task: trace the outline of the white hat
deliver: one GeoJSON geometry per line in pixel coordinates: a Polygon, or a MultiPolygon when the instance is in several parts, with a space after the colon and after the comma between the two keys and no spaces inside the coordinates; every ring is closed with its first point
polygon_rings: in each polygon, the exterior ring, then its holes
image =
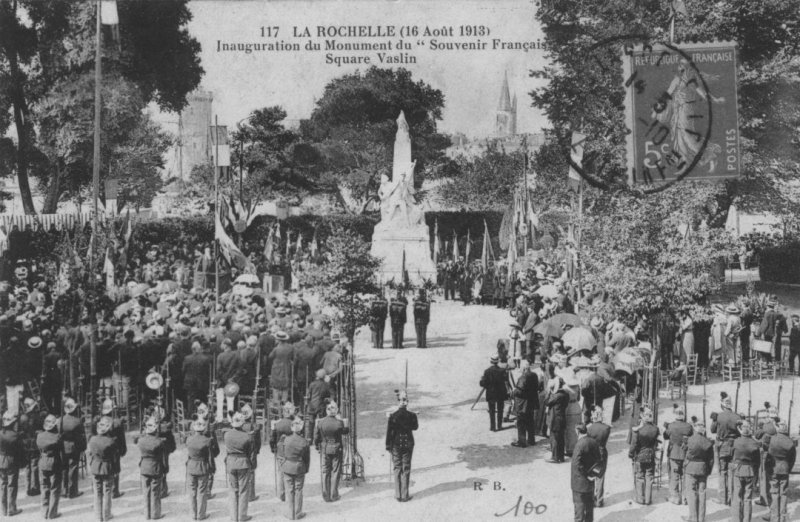
{"type": "Polygon", "coordinates": [[[109,432],[112,426],[112,419],[107,416],[103,416],[98,422],[96,427],[98,435],[103,435],[109,432]]]}
{"type": "Polygon", "coordinates": [[[16,416],[10,411],[6,411],[3,415],[2,420],[4,428],[5,427],[9,426],[15,422],[16,418],[16,416]]]}
{"type": "Polygon", "coordinates": [[[291,427],[291,429],[293,433],[299,433],[303,431],[304,427],[304,422],[302,418],[298,416],[292,420],[291,427]]]}
{"type": "Polygon", "coordinates": [[[77,407],[77,404],[74,399],[70,398],[67,398],[64,403],[64,409],[65,413],[71,413],[75,411],[77,407]]]}
{"type": "Polygon", "coordinates": [[[150,434],[155,433],[158,429],[159,425],[158,420],[154,417],[149,417],[146,422],[145,427],[145,433],[150,434]]]}
{"type": "Polygon", "coordinates": [[[113,401],[110,399],[105,399],[102,404],[101,409],[101,414],[106,415],[110,414],[113,410],[113,401]]]}
{"type": "Polygon", "coordinates": [[[245,403],[240,409],[240,411],[246,421],[253,417],[253,412],[252,408],[249,404],[245,403]]]}
{"type": "Polygon", "coordinates": [[[286,401],[288,402],[284,403],[283,408],[282,408],[284,416],[291,417],[293,417],[296,411],[296,407],[295,406],[291,401],[286,401]]]}
{"type": "Polygon", "coordinates": [[[231,423],[232,428],[237,428],[242,427],[245,421],[245,417],[239,411],[232,416],[231,423]]]}
{"type": "Polygon", "coordinates": [[[203,419],[196,419],[192,424],[192,430],[198,432],[204,432],[207,428],[207,422],[203,419]]]}
{"type": "Polygon", "coordinates": [[[331,401],[327,406],[326,408],[326,412],[329,416],[338,414],[339,409],[337,404],[335,401],[331,401]]]}

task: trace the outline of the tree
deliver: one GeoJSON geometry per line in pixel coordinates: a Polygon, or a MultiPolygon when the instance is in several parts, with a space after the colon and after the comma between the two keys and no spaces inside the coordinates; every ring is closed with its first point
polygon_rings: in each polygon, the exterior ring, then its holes
{"type": "Polygon", "coordinates": [[[322,159],[319,184],[338,196],[340,201],[347,208],[343,192],[357,201],[364,210],[368,202],[376,198],[381,174],[390,173],[397,119],[402,109],[409,125],[412,144],[412,157],[416,160],[415,181],[419,187],[426,172],[434,171],[444,159],[443,150],[450,145],[449,138],[437,132],[436,123],[441,119],[445,95],[420,80],[415,82],[408,70],[400,68],[396,70],[372,67],[364,73],[357,72],[337,78],[328,83],[310,118],[301,123],[300,133],[304,141],[314,144],[322,159]]]}
{"type": "MultiPolygon", "coordinates": [[[[40,173],[47,170],[56,177],[55,183],[47,182],[48,187],[62,186],[63,165],[48,163],[55,157],[62,158],[63,154],[44,156],[39,150],[39,107],[51,106],[70,94],[85,95],[75,91],[86,87],[94,65],[95,3],[30,0],[1,0],[0,6],[0,93],[0,135],[5,135],[11,123],[12,113],[18,141],[13,146],[15,155],[14,172],[18,179],[25,213],[34,213],[29,178],[30,164],[35,163],[40,173]]],[[[199,63],[200,44],[189,35],[184,25],[191,19],[186,0],[155,1],[151,0],[133,0],[118,3],[120,26],[120,45],[113,45],[107,34],[103,39],[103,69],[106,74],[115,75],[137,87],[143,105],[153,100],[164,110],[175,111],[184,107],[186,95],[198,85],[203,71],[199,63]]],[[[81,123],[80,132],[85,134],[91,127],[91,120],[88,127],[81,123]]]]}
{"type": "Polygon", "coordinates": [[[511,203],[515,188],[524,180],[525,162],[525,152],[520,150],[509,153],[490,145],[482,155],[473,158],[461,157],[456,158],[457,170],[460,174],[446,180],[438,191],[442,198],[451,205],[464,207],[474,210],[495,209],[499,207],[506,207],[511,203]]]}
{"type": "Polygon", "coordinates": [[[300,284],[305,287],[309,287],[320,296],[323,303],[337,311],[334,321],[352,344],[357,328],[369,322],[369,300],[372,295],[380,291],[375,275],[381,264],[380,260],[370,254],[371,244],[350,229],[335,227],[323,246],[325,261],[319,265],[313,264],[305,271],[300,273],[300,284]]]}

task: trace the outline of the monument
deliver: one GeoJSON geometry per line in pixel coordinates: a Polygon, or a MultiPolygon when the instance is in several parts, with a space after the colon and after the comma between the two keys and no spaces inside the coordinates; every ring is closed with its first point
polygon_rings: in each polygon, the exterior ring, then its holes
{"type": "Polygon", "coordinates": [[[411,144],[408,125],[402,110],[397,120],[398,127],[394,147],[392,179],[383,174],[379,191],[381,220],[375,227],[373,232],[371,253],[382,260],[380,279],[385,283],[392,279],[397,283],[403,282],[403,262],[410,281],[415,284],[419,284],[425,279],[436,280],[436,268],[430,254],[430,233],[424,219],[424,214],[416,201],[413,180],[415,162],[411,160],[411,144]]]}

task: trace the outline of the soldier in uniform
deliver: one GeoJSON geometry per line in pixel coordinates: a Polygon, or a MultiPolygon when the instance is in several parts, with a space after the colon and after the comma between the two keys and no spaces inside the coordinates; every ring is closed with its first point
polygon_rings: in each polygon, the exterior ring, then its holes
{"type": "Polygon", "coordinates": [[[594,486],[592,481],[599,471],[602,460],[598,443],[594,438],[587,436],[587,427],[582,424],[577,424],[576,431],[578,439],[574,448],[571,461],[571,487],[573,496],[574,512],[574,518],[576,522],[593,522],[594,498],[594,486]]]}
{"type": "Polygon", "coordinates": [[[685,452],[685,445],[687,440],[693,433],[693,429],[691,425],[685,421],[686,414],[682,407],[679,407],[674,410],[676,420],[670,423],[665,426],[664,438],[669,441],[668,452],[670,471],[669,483],[670,495],[669,501],[680,506],[686,497],[684,470],[685,452]]]}
{"type": "Polygon", "coordinates": [[[774,467],[770,486],[772,495],[771,514],[762,519],[774,522],[786,522],[790,519],[787,516],[788,490],[789,475],[795,464],[796,456],[796,448],[794,442],[789,436],[789,425],[781,421],[777,426],[777,434],[771,438],[768,451],[774,462],[774,467]]]}
{"type": "Polygon", "coordinates": [[[111,417],[102,417],[98,422],[96,428],[97,434],[91,437],[88,444],[87,456],[89,460],[89,467],[94,481],[94,510],[97,518],[100,522],[104,522],[111,519],[112,490],[114,470],[117,448],[116,442],[109,434],[113,424],[111,417]]]}
{"type": "Polygon", "coordinates": [[[778,417],[777,410],[773,407],[768,407],[766,413],[768,417],[763,422],[757,429],[754,437],[760,444],[760,464],[758,481],[759,497],[754,503],[761,506],[772,506],[772,498],[770,488],[774,464],[768,451],[769,450],[771,438],[777,434],[776,425],[778,417]]]}
{"type": "Polygon", "coordinates": [[[414,440],[413,431],[418,430],[418,419],[415,413],[408,411],[408,396],[404,390],[398,393],[399,408],[389,416],[386,439],[386,449],[391,455],[395,478],[395,498],[400,502],[406,502],[411,499],[409,495],[409,487],[411,467],[411,462],[414,446],[414,440]]]}
{"type": "Polygon", "coordinates": [[[148,520],[161,518],[161,486],[165,472],[166,446],[164,441],[159,435],[159,418],[150,416],[145,425],[145,433],[137,442],[141,455],[139,466],[140,466],[141,482],[145,504],[145,515],[148,520]]]}
{"type": "Polygon", "coordinates": [[[325,369],[320,368],[316,372],[316,379],[309,385],[308,394],[309,400],[306,406],[305,419],[306,424],[305,431],[305,435],[308,440],[312,440],[314,435],[313,433],[317,420],[325,410],[323,409],[325,402],[330,399],[332,392],[330,384],[327,382],[325,369]]]}
{"type": "Polygon", "coordinates": [[[338,415],[338,405],[332,401],[326,407],[327,416],[319,420],[315,431],[314,444],[321,456],[322,484],[322,495],[325,502],[334,502],[340,499],[338,490],[342,472],[343,444],[341,435],[349,433],[349,427],[338,415]]]}
{"type": "Polygon", "coordinates": [[[304,427],[303,419],[298,416],[293,418],[291,425],[292,435],[283,438],[284,459],[281,465],[281,471],[285,485],[287,509],[286,517],[293,520],[302,518],[306,515],[302,512],[303,500],[303,491],[305,475],[308,471],[310,462],[310,444],[302,435],[304,427]]]}
{"type": "Polygon", "coordinates": [[[652,499],[652,489],[654,473],[656,449],[659,442],[659,430],[653,423],[653,412],[646,408],[641,412],[641,421],[639,425],[633,428],[629,454],[629,458],[633,459],[636,503],[650,506],[652,499]]]}
{"type": "Polygon", "coordinates": [[[608,462],[608,455],[607,444],[611,431],[611,427],[603,422],[603,408],[600,406],[595,406],[591,414],[591,423],[587,428],[587,435],[596,441],[599,448],[600,458],[598,474],[594,481],[594,507],[603,507],[604,501],[604,490],[605,474],[608,462]]]}
{"type": "Polygon", "coordinates": [[[731,501],[733,485],[733,472],[731,465],[734,441],[740,435],[736,425],[741,421],[739,415],[733,412],[730,397],[726,394],[720,398],[722,411],[711,415],[712,420],[711,433],[716,433],[717,437],[716,444],[716,452],[719,464],[719,487],[718,498],[714,501],[721,504],[731,505],[731,501]]]}
{"type": "Polygon", "coordinates": [[[66,398],[64,405],[64,416],[59,420],[64,448],[63,478],[64,496],[71,499],[79,496],[83,493],[78,490],[78,474],[81,454],[87,449],[87,445],[85,431],[74,399],[66,398]]]}
{"type": "Polygon", "coordinates": [[[753,432],[749,422],[743,420],[739,427],[740,436],[733,443],[733,498],[730,512],[732,520],[736,522],[750,522],[752,515],[752,500],[755,482],[758,476],[758,470],[760,462],[760,450],[759,443],[752,438],[753,432]]]}
{"type": "Polygon", "coordinates": [[[524,359],[521,362],[521,374],[515,385],[513,393],[514,397],[514,405],[517,417],[516,421],[517,427],[517,440],[511,443],[514,446],[522,448],[535,445],[535,427],[534,423],[535,411],[539,407],[538,400],[539,383],[537,375],[530,370],[530,363],[524,359]]]}
{"type": "Polygon", "coordinates": [[[685,462],[684,466],[686,498],[689,506],[689,517],[682,517],[685,522],[705,522],[707,479],[713,469],[714,461],[714,445],[706,436],[705,424],[699,423],[694,425],[692,434],[686,442],[685,462]]]}
{"type": "Polygon", "coordinates": [[[426,293],[424,289],[419,289],[419,294],[414,300],[414,306],[413,310],[418,349],[419,348],[427,348],[427,328],[430,318],[430,302],[427,298],[426,293]]]}
{"type": "Polygon", "coordinates": [[[390,309],[389,313],[390,317],[392,333],[392,348],[397,349],[403,348],[403,338],[404,328],[407,318],[407,300],[403,295],[401,290],[398,290],[396,296],[390,300],[390,309]]]}
{"type": "Polygon", "coordinates": [[[241,407],[241,412],[244,417],[245,422],[242,428],[243,431],[250,434],[252,441],[252,451],[250,457],[250,464],[249,493],[249,502],[255,501],[258,497],[255,493],[255,470],[257,467],[257,457],[261,449],[261,428],[253,418],[253,412],[252,408],[248,403],[241,407]]]}
{"type": "MultiPolygon", "coordinates": [[[[119,475],[121,471],[121,458],[127,454],[127,446],[125,434],[125,429],[121,420],[112,417],[112,427],[109,434],[115,441],[117,445],[117,459],[115,463],[115,468],[113,483],[113,491],[112,495],[115,499],[122,496],[119,485],[119,475]]],[[[101,414],[104,416],[111,416],[113,412],[113,402],[109,399],[105,399],[101,407],[101,414]]]]}
{"type": "Polygon", "coordinates": [[[19,417],[19,425],[25,449],[26,457],[25,468],[26,466],[26,475],[27,497],[36,496],[40,495],[40,480],[38,463],[39,459],[39,453],[36,444],[37,433],[42,430],[43,422],[43,416],[39,411],[37,402],[31,398],[25,398],[23,402],[24,413],[19,417]]]}
{"type": "Polygon", "coordinates": [[[62,475],[62,460],[63,444],[60,436],[57,431],[57,418],[53,415],[48,415],[43,422],[43,430],[37,434],[36,445],[40,454],[39,461],[39,468],[42,474],[43,495],[42,502],[42,513],[45,520],[59,517],[58,509],[62,475]]]}
{"type": "Polygon", "coordinates": [[[499,367],[499,358],[497,354],[490,357],[490,367],[486,369],[479,383],[481,387],[485,388],[485,394],[489,409],[490,421],[490,430],[494,432],[502,429],[502,421],[504,405],[504,401],[508,399],[508,391],[506,385],[507,380],[505,370],[499,367]]]}
{"type": "Polygon", "coordinates": [[[161,484],[159,489],[161,498],[166,498],[169,494],[167,477],[169,472],[169,457],[177,448],[174,436],[172,423],[166,420],[164,408],[156,406],[153,412],[153,416],[158,424],[158,428],[157,435],[164,443],[163,461],[164,471],[161,475],[161,484]]]}
{"type": "Polygon", "coordinates": [[[14,428],[17,418],[11,411],[6,411],[2,418],[2,429],[0,429],[0,486],[2,490],[2,512],[4,516],[15,516],[23,511],[17,508],[17,500],[19,469],[25,463],[25,452],[22,437],[14,428]]]}
{"type": "Polygon", "coordinates": [[[193,434],[188,437],[186,443],[187,452],[186,477],[190,492],[190,503],[194,520],[203,520],[209,517],[206,513],[207,503],[210,494],[209,479],[213,477],[214,461],[220,452],[215,436],[207,434],[208,425],[205,419],[198,418],[192,424],[193,434]]]}
{"type": "Polygon", "coordinates": [[[225,432],[224,441],[227,452],[225,459],[229,488],[230,514],[232,522],[244,522],[251,519],[247,514],[249,499],[250,460],[252,453],[252,439],[249,433],[245,433],[242,428],[245,421],[244,416],[238,412],[233,415],[231,422],[232,429],[225,432]]]}
{"type": "Polygon", "coordinates": [[[377,293],[370,305],[370,327],[372,334],[373,347],[377,349],[382,349],[383,345],[385,324],[388,314],[388,302],[381,293],[377,293]]]}
{"type": "MultiPolygon", "coordinates": [[[[284,459],[283,443],[284,439],[292,434],[291,427],[291,421],[295,414],[295,406],[290,402],[286,402],[282,408],[283,418],[277,421],[273,421],[274,423],[271,430],[270,439],[270,448],[275,457],[275,461],[276,469],[280,469],[284,459]]],[[[281,501],[285,501],[285,485],[281,475],[277,481],[278,494],[281,501]]]]}

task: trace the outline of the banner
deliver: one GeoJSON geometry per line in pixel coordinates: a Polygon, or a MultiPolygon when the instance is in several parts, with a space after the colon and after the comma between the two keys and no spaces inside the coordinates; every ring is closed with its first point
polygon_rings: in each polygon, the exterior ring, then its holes
{"type": "Polygon", "coordinates": [[[627,170],[630,184],[655,184],[682,180],[723,180],[740,176],[740,156],[736,75],[736,44],[731,42],[720,43],[641,46],[625,49],[623,59],[623,75],[626,94],[625,104],[627,125],[631,132],[627,137],[627,170]]]}
{"type": "MultiPolygon", "coordinates": [[[[573,132],[572,135],[571,142],[570,157],[573,163],[582,168],[582,164],[584,152],[584,144],[587,136],[578,132],[573,132]]],[[[568,185],[570,190],[576,191],[579,189],[582,177],[571,164],[568,173],[568,185]]]]}

